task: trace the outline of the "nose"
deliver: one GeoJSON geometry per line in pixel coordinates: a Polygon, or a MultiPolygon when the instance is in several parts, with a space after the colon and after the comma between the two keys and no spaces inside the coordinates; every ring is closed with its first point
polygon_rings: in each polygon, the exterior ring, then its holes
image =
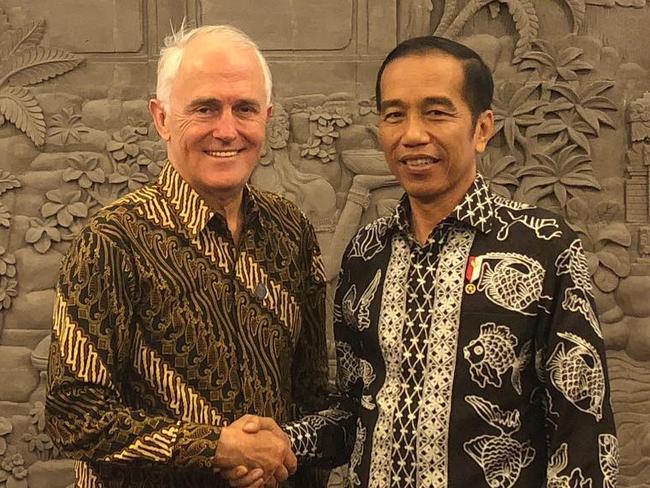
{"type": "Polygon", "coordinates": [[[409,147],[423,145],[429,143],[429,137],[427,129],[424,122],[420,116],[416,114],[410,114],[405,121],[404,132],[402,138],[402,144],[409,147]]]}
{"type": "Polygon", "coordinates": [[[216,121],[215,125],[212,131],[212,135],[217,139],[227,142],[233,141],[237,136],[236,119],[231,110],[224,110],[216,121]]]}

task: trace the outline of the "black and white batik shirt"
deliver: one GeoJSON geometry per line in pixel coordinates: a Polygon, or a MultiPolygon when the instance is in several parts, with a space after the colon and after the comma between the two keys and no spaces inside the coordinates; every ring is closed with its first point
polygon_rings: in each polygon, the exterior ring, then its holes
{"type": "Polygon", "coordinates": [[[349,486],[378,488],[447,487],[529,488],[534,487],[615,487],[618,468],[618,447],[611,408],[602,334],[595,311],[589,272],[579,239],[558,216],[541,209],[508,200],[491,193],[479,175],[461,203],[432,233],[426,245],[417,244],[410,231],[410,207],[405,196],[392,216],[380,219],[360,230],[349,245],[343,259],[334,310],[339,392],[330,409],[285,426],[301,463],[331,466],[350,461],[349,486]]]}

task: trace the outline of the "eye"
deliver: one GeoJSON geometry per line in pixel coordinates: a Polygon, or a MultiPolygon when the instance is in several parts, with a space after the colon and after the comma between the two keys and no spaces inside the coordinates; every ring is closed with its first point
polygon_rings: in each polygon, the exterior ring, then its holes
{"type": "Polygon", "coordinates": [[[256,105],[250,104],[242,104],[236,108],[237,112],[243,115],[244,116],[251,116],[255,115],[259,113],[259,109],[256,105]]]}
{"type": "Polygon", "coordinates": [[[403,119],[403,112],[394,110],[394,111],[385,112],[382,117],[384,121],[389,122],[397,122],[403,119]]]}
{"type": "Polygon", "coordinates": [[[475,353],[473,354],[479,355],[479,356],[483,354],[484,350],[482,346],[478,345],[476,347],[475,345],[473,352],[475,353]]]}

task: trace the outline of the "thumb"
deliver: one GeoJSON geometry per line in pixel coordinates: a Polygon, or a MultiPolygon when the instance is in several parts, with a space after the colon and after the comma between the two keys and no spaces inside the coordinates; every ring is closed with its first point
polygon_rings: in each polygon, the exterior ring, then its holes
{"type": "Polygon", "coordinates": [[[252,434],[259,432],[262,428],[262,423],[260,417],[256,416],[252,416],[244,425],[242,430],[247,433],[252,434]]]}

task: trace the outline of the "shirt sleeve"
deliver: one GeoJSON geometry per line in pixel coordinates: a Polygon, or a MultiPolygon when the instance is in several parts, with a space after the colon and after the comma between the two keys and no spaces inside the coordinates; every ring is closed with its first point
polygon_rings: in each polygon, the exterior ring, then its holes
{"type": "Polygon", "coordinates": [[[220,427],[181,421],[164,415],[151,415],[143,410],[129,407],[124,399],[124,379],[132,363],[133,342],[137,340],[134,324],[138,295],[137,279],[132,258],[115,235],[100,231],[95,224],[85,228],[73,244],[63,264],[56,290],[46,403],[47,432],[65,456],[85,460],[125,464],[167,464],[196,469],[211,469],[220,432],[220,427]]]}
{"type": "Polygon", "coordinates": [[[618,470],[618,446],[613,415],[610,403],[610,392],[604,343],[596,312],[590,276],[580,240],[568,230],[564,248],[554,256],[554,262],[548,262],[546,290],[552,295],[552,307],[546,318],[547,323],[541,328],[543,335],[537,350],[536,364],[538,374],[545,387],[542,401],[546,414],[547,439],[549,444],[547,474],[549,485],[615,487],[618,470]]]}
{"type": "Polygon", "coordinates": [[[345,266],[346,257],[343,261],[343,269],[340,274],[334,302],[334,331],[337,354],[337,370],[336,391],[323,399],[328,403],[325,408],[282,426],[289,436],[300,465],[315,465],[326,468],[336,467],[349,461],[353,446],[361,394],[362,383],[360,378],[356,381],[350,381],[350,367],[354,368],[354,358],[357,357],[355,373],[358,371],[358,357],[350,354],[341,355],[341,351],[358,350],[358,343],[356,335],[351,327],[346,325],[341,309],[342,300],[351,284],[345,266]]]}

